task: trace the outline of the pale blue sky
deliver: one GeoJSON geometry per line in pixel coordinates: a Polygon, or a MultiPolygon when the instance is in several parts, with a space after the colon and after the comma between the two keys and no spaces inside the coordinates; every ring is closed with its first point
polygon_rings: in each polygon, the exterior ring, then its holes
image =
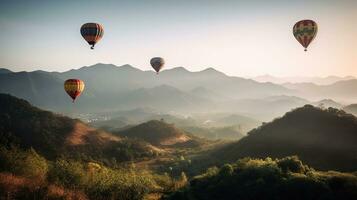
{"type": "Polygon", "coordinates": [[[199,0],[138,0],[116,1],[76,1],[0,0],[0,25],[1,29],[0,46],[0,66],[16,71],[27,70],[63,71],[97,63],[112,63],[118,65],[129,64],[144,70],[149,70],[149,59],[154,56],[163,56],[166,60],[167,68],[182,66],[192,71],[197,71],[211,66],[230,75],[243,76],[253,76],[265,74],[280,76],[296,76],[357,75],[357,1],[350,0],[279,1],[199,0]],[[318,35],[306,54],[292,35],[292,27],[297,20],[312,19],[318,23],[319,27],[318,35]],[[97,45],[95,50],[91,51],[79,32],[80,25],[87,22],[97,22],[102,24],[105,30],[104,37],[97,45]]]}

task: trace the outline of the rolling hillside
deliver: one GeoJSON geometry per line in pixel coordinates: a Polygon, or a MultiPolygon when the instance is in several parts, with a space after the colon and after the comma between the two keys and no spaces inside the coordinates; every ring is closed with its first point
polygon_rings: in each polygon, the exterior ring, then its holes
{"type": "Polygon", "coordinates": [[[191,135],[189,135],[183,131],[177,128],[173,124],[169,124],[163,121],[155,120],[150,121],[146,122],[122,131],[117,132],[117,134],[123,137],[136,138],[141,139],[154,145],[159,146],[197,146],[201,140],[191,135]]]}
{"type": "Polygon", "coordinates": [[[304,106],[287,113],[282,117],[253,130],[244,138],[239,141],[228,146],[216,153],[219,158],[234,161],[239,158],[248,157],[254,157],[263,158],[268,157],[277,158],[281,158],[285,156],[297,155],[305,162],[315,168],[326,170],[332,170],[353,171],[357,170],[357,145],[357,119],[356,117],[341,110],[331,108],[324,110],[308,105],[304,106]]]}
{"type": "Polygon", "coordinates": [[[144,156],[149,156],[150,152],[155,152],[157,148],[153,148],[150,144],[140,141],[124,139],[107,132],[90,127],[80,121],[39,109],[30,105],[27,101],[19,99],[9,95],[4,94],[0,94],[0,142],[1,146],[8,146],[16,145],[26,149],[33,148],[38,152],[50,159],[57,157],[64,154],[71,157],[91,157],[95,159],[114,158],[121,160],[126,160],[134,157],[130,152],[134,153],[137,157],[144,156]]]}

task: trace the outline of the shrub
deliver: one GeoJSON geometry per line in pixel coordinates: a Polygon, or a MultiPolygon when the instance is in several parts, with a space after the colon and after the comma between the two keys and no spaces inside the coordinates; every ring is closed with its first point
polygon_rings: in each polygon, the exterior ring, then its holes
{"type": "Polygon", "coordinates": [[[32,148],[26,151],[21,150],[15,147],[8,149],[2,147],[0,150],[0,167],[1,171],[4,171],[14,173],[14,174],[26,177],[39,179],[44,180],[46,177],[48,170],[48,164],[45,158],[41,156],[32,148]]]}
{"type": "Polygon", "coordinates": [[[222,176],[228,176],[232,175],[232,174],[234,171],[233,166],[229,164],[226,164],[220,169],[219,174],[222,176]]]}
{"type": "Polygon", "coordinates": [[[278,166],[285,172],[289,172],[288,171],[296,173],[305,173],[308,167],[304,165],[303,164],[300,159],[296,156],[290,156],[292,157],[287,157],[277,161],[278,166]]]}
{"type": "Polygon", "coordinates": [[[45,179],[47,175],[48,169],[48,165],[46,159],[41,156],[37,154],[35,150],[31,148],[31,149],[26,152],[24,158],[23,162],[20,162],[19,170],[19,174],[30,178],[45,179]]]}
{"type": "Polygon", "coordinates": [[[76,161],[61,159],[57,159],[53,164],[50,170],[49,175],[49,180],[59,185],[71,188],[83,187],[86,183],[87,179],[86,172],[82,163],[76,161]]]}

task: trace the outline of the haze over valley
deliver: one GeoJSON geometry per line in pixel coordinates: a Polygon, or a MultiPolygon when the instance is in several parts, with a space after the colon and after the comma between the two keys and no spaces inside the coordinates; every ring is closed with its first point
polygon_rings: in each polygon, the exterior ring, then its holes
{"type": "Polygon", "coordinates": [[[186,117],[201,113],[226,113],[243,115],[262,121],[270,120],[283,114],[293,108],[308,104],[318,105],[323,103],[328,107],[332,105],[339,108],[354,102],[355,96],[353,91],[357,86],[357,79],[337,81],[329,85],[317,85],[313,83],[285,83],[280,85],[267,82],[261,83],[250,79],[228,76],[212,68],[197,72],[191,72],[182,67],[165,70],[158,76],[151,71],[143,71],[129,65],[117,66],[109,64],[96,64],[94,65],[60,73],[56,72],[35,71],[31,72],[10,72],[4,69],[2,70],[0,82],[2,86],[0,92],[9,93],[28,100],[34,104],[53,111],[70,114],[101,113],[110,113],[114,111],[125,111],[139,109],[146,109],[152,112],[164,114],[174,114],[186,117]],[[72,77],[78,77],[86,81],[86,92],[80,97],[82,102],[74,107],[62,91],[62,81],[72,77]],[[232,107],[236,108],[232,113],[232,107]]]}

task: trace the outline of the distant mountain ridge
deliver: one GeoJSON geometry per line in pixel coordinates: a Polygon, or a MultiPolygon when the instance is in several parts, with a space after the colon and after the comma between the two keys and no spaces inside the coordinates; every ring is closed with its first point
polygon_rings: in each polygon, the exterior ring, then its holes
{"type": "Polygon", "coordinates": [[[269,83],[259,83],[252,80],[236,77],[231,77],[224,74],[211,68],[197,72],[191,72],[182,67],[164,70],[158,75],[151,71],[143,71],[129,65],[125,65],[118,67],[114,65],[98,63],[92,66],[88,66],[77,69],[64,72],[46,72],[42,71],[26,72],[18,72],[7,74],[0,74],[0,92],[7,93],[26,99],[38,106],[57,111],[71,111],[71,102],[63,90],[63,81],[69,78],[78,78],[84,80],[86,85],[85,91],[78,100],[75,108],[80,111],[98,111],[118,109],[135,109],[138,105],[133,105],[135,101],[140,107],[151,107],[168,111],[172,110],[187,111],[210,107],[214,109],[215,101],[222,99],[220,95],[230,98],[259,98],[274,95],[279,95],[291,92],[283,86],[269,83]],[[158,102],[164,98],[172,98],[175,102],[168,105],[171,100],[166,100],[167,104],[162,106],[158,102]],[[192,90],[201,88],[202,96],[198,93],[193,95],[192,90]],[[213,94],[208,94],[210,90],[213,94]]]}
{"type": "Polygon", "coordinates": [[[62,102],[67,100],[66,94],[63,94],[63,80],[55,74],[36,71],[34,72],[18,72],[14,73],[0,74],[0,93],[7,93],[15,96],[19,98],[22,98],[27,100],[33,104],[40,106],[43,108],[50,108],[57,107],[58,104],[61,109],[62,102]]]}
{"type": "Polygon", "coordinates": [[[357,104],[353,104],[343,107],[343,110],[356,116],[357,116],[357,104]]]}
{"type": "Polygon", "coordinates": [[[117,110],[130,110],[142,107],[151,108],[164,113],[176,112],[183,115],[202,112],[230,112],[234,106],[238,114],[263,120],[269,120],[290,110],[308,103],[312,104],[323,99],[332,99],[337,102],[354,103],[357,99],[357,80],[340,81],[333,84],[320,86],[312,83],[303,83],[278,85],[271,83],[260,83],[254,80],[230,76],[211,68],[196,72],[191,72],[184,68],[180,67],[164,70],[157,75],[152,71],[144,71],[128,65],[119,66],[98,63],[94,65],[71,70],[64,72],[47,72],[43,71],[6,73],[0,74],[0,93],[8,93],[27,100],[39,107],[62,113],[78,113],[109,112],[117,110]],[[83,93],[79,98],[74,106],[63,89],[63,81],[69,78],[78,78],[84,80],[86,86],[83,93]]]}
{"type": "Polygon", "coordinates": [[[316,100],[319,99],[333,99],[338,101],[347,102],[353,103],[357,101],[357,93],[353,91],[357,90],[357,79],[351,79],[349,80],[343,80],[327,85],[319,85],[311,83],[287,83],[283,84],[285,87],[296,91],[295,95],[297,95],[302,97],[316,100]]]}
{"type": "Polygon", "coordinates": [[[271,82],[276,84],[293,83],[311,83],[319,85],[329,85],[335,83],[339,81],[355,79],[357,78],[353,76],[347,76],[341,77],[337,76],[317,77],[306,77],[302,76],[290,77],[279,77],[268,75],[261,75],[263,76],[258,76],[251,78],[259,82],[271,82]]]}

